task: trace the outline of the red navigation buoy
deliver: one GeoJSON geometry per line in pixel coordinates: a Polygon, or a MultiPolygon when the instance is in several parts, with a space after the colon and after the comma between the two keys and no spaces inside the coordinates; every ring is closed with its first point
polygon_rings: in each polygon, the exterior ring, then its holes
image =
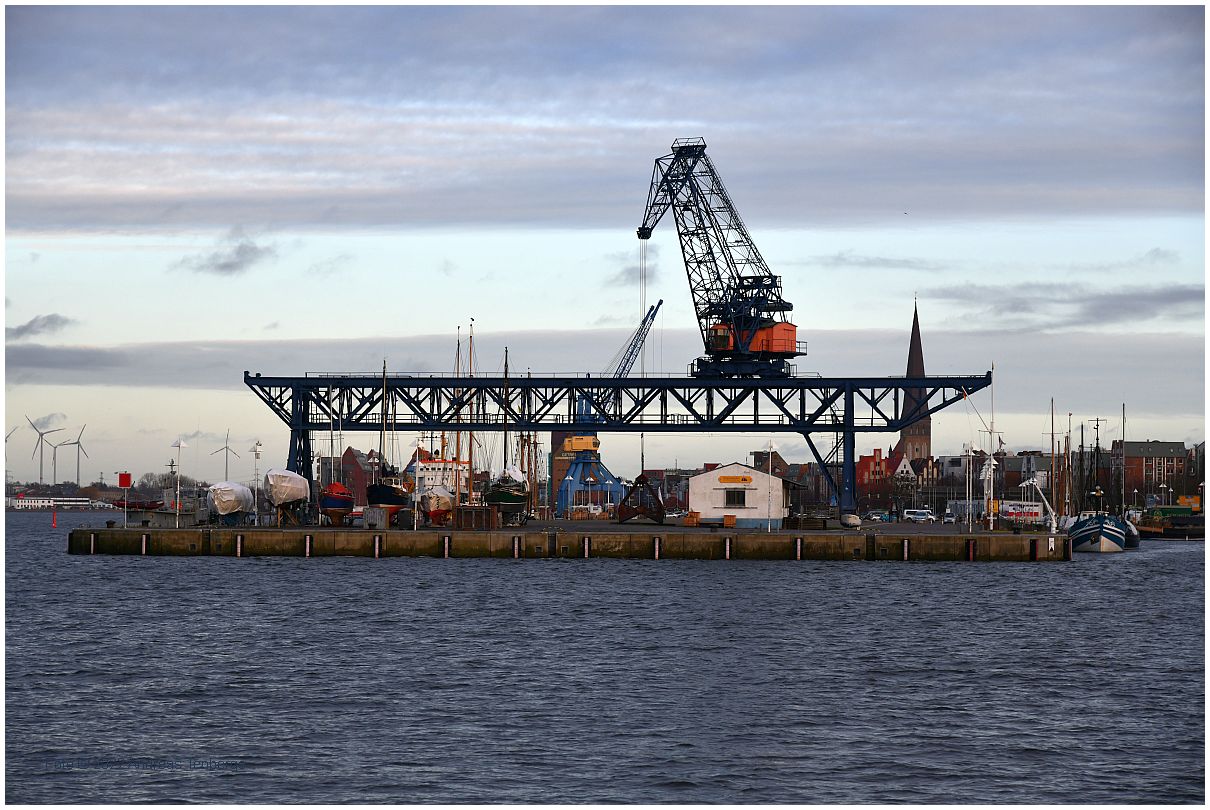
{"type": "Polygon", "coordinates": [[[54,510],[52,510],[52,528],[57,528],[57,512],[54,510]]]}

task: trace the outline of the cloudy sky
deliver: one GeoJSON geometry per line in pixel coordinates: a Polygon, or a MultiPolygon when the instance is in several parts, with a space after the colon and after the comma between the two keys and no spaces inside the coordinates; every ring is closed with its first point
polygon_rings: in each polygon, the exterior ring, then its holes
{"type": "MultiPolygon", "coordinates": [[[[995,419],[1011,449],[1042,447],[1052,398],[1062,426],[1104,416],[1115,439],[1125,402],[1128,437],[1202,442],[1205,419],[1204,124],[1204,10],[1200,7],[892,7],[190,8],[6,7],[6,177],[5,380],[6,470],[20,481],[39,476],[28,417],[70,441],[85,423],[83,478],[162,468],[178,435],[186,435],[185,473],[221,479],[223,436],[231,430],[233,477],[251,477],[247,448],[260,438],[270,464],[284,463],[287,431],[242,384],[243,369],[270,375],[325,371],[449,371],[458,327],[474,318],[482,365],[495,369],[507,344],[515,366],[540,371],[601,371],[638,318],[637,238],[653,162],[677,137],[702,137],[752,235],[784,287],[809,353],[797,366],[826,374],[903,374],[914,297],[918,300],[929,374],[980,374],[996,363],[995,419]]],[[[665,299],[646,364],[678,374],[701,349],[672,221],[650,240],[648,300],[665,299]]],[[[647,438],[648,465],[738,460],[764,438],[647,438]]],[[[956,406],[934,417],[934,450],[957,453],[982,427],[972,409],[956,406]]],[[[604,458],[623,476],[637,473],[638,439],[607,436],[604,458]]],[[[75,447],[59,450],[59,479],[74,478],[75,447]]],[[[801,439],[777,440],[790,460],[807,460],[801,439]]],[[[989,418],[991,393],[971,403],[989,418]]]]}

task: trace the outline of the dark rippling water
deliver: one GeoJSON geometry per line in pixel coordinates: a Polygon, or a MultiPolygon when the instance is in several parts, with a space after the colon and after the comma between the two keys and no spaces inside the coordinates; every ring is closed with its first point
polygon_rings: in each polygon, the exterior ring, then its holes
{"type": "Polygon", "coordinates": [[[102,520],[100,515],[61,515],[55,531],[47,513],[6,515],[6,800],[11,803],[116,802],[271,802],[532,803],[621,802],[735,803],[1200,802],[1204,799],[1204,545],[1145,541],[1141,553],[1078,556],[1071,564],[701,562],[584,560],[276,559],[91,557],[65,555],[67,527],[102,520]]]}

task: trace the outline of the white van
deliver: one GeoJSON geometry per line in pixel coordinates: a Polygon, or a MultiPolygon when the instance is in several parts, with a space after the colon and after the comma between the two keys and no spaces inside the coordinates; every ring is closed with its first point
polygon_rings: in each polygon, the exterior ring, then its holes
{"type": "Polygon", "coordinates": [[[928,509],[905,509],[902,514],[905,521],[910,521],[916,523],[934,523],[937,517],[928,509]]]}

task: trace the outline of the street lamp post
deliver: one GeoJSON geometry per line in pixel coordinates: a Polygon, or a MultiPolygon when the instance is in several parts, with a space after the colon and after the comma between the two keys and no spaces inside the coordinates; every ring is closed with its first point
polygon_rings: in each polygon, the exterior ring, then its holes
{"type": "Polygon", "coordinates": [[[1166,483],[1161,483],[1159,487],[1161,495],[1161,505],[1167,505],[1167,492],[1168,488],[1166,483]]]}
{"type": "Polygon", "coordinates": [[[258,439],[249,450],[253,455],[254,463],[254,525],[259,525],[259,493],[258,462],[262,449],[262,445],[258,439]]]}
{"type": "Polygon", "coordinates": [[[1132,506],[1137,507],[1137,498],[1138,492],[1137,488],[1133,489],[1132,496],[1132,506]]]}

